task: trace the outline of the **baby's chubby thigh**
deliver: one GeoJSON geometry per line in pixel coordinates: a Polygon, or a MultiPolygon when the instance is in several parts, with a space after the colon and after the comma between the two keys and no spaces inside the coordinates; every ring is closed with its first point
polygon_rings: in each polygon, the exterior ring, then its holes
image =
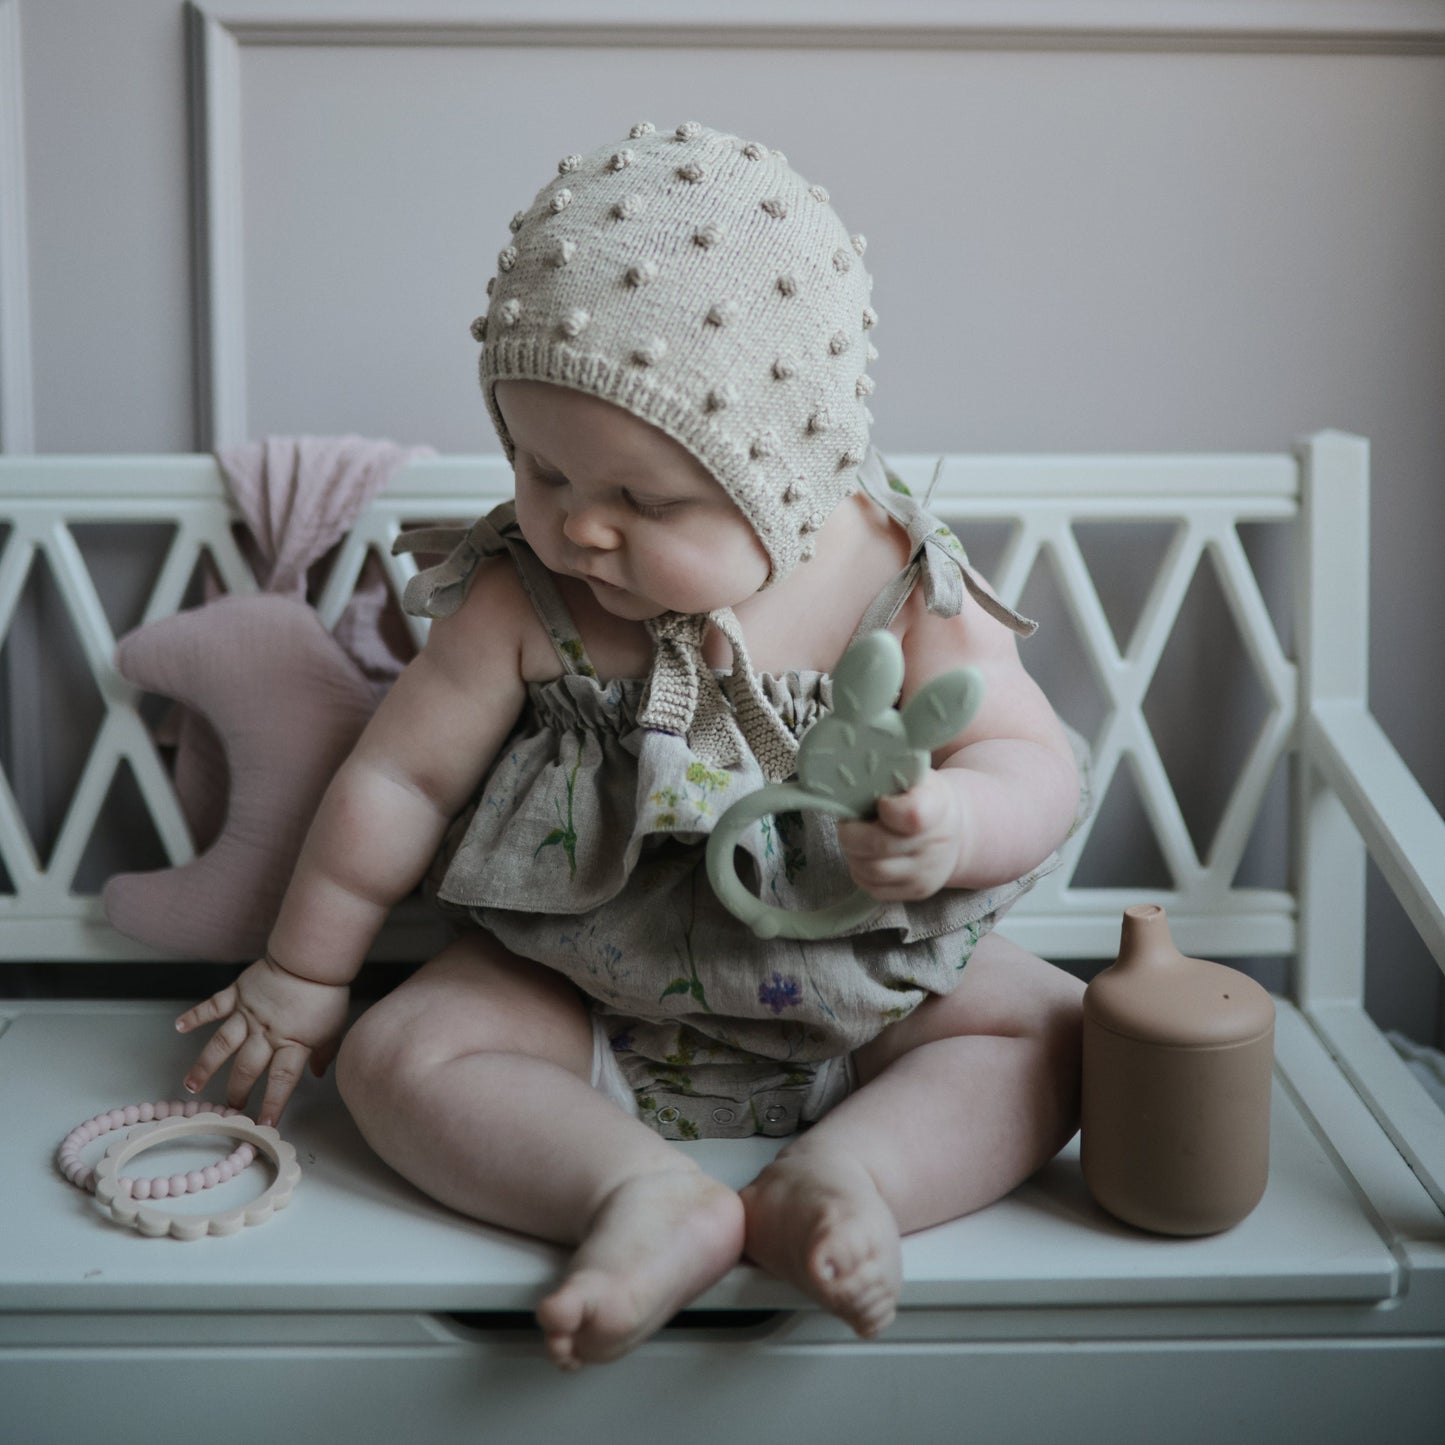
{"type": "Polygon", "coordinates": [[[996,931],[980,938],[955,989],[946,995],[930,995],[919,1007],[857,1050],[854,1059],[860,1085],[869,1083],[898,1059],[924,1045],[941,1039],[980,1036],[1037,1040],[1063,1072],[1077,1069],[1082,1030],[1083,983],[1065,971],[1027,952],[996,931]]]}
{"type": "Polygon", "coordinates": [[[488,1053],[522,1055],[551,1062],[588,1081],[593,1066],[593,1026],[586,1000],[564,977],[537,963],[516,957],[489,935],[479,930],[462,935],[359,1018],[344,1038],[337,1061],[337,1084],[349,1109],[359,1116],[425,1084],[439,1070],[464,1057],[488,1053]]]}
{"type": "Polygon", "coordinates": [[[476,1219],[563,1242],[575,1242],[618,1177],[638,1172],[637,1153],[647,1145],[666,1148],[639,1123],[590,1086],[594,1039],[589,1010],[570,984],[546,968],[514,957],[487,935],[469,932],[360,1018],[343,1043],[338,1062],[339,1091],[364,1139],[388,1165],[433,1198],[476,1219]]]}
{"type": "Polygon", "coordinates": [[[1001,1198],[1053,1156],[1077,1128],[1083,984],[992,932],[979,941],[955,990],[930,997],[853,1054],[860,1087],[780,1155],[771,1170],[785,1184],[781,1164],[807,1184],[836,1175],[841,1161],[862,1167],[872,1187],[853,1189],[853,1218],[874,1221],[863,1233],[874,1241],[875,1258],[883,1258],[877,1214],[862,1209],[882,1199],[897,1231],[906,1234],[971,1212],[1001,1198]]]}

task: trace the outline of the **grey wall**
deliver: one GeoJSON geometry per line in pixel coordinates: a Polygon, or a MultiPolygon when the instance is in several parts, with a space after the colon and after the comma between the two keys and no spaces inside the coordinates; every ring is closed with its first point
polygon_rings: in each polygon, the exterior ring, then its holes
{"type": "MultiPolygon", "coordinates": [[[[173,452],[260,432],[363,432],[465,452],[493,448],[474,388],[474,346],[467,333],[508,221],[564,155],[622,135],[633,120],[701,119],[781,145],[801,172],[826,184],[849,226],[867,233],[880,313],[876,438],[885,450],[1273,450],[1328,424],[1374,440],[1372,706],[1438,805],[1445,803],[1440,642],[1445,583],[1437,556],[1445,525],[1445,6],[1432,0],[1242,5],[1162,0],[1149,4],[746,3],[434,3],[432,27],[386,3],[209,3],[211,80],[188,84],[186,9],[179,0],[0,0],[0,444],[49,452],[173,452]],[[193,200],[214,205],[209,244],[193,243],[193,200]],[[209,141],[208,164],[193,171],[191,145],[209,141]],[[795,28],[769,34],[760,16],[795,28]]],[[[1371,1005],[1378,1019],[1427,1039],[1437,1035],[1439,977],[1379,897],[1372,904],[1371,1005]]]]}

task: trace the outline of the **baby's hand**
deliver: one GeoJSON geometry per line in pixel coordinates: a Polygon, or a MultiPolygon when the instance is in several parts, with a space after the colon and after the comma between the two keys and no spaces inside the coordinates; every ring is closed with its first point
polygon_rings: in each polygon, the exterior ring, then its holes
{"type": "Polygon", "coordinates": [[[349,986],[320,983],[295,976],[266,957],[249,966],[231,985],[179,1016],[175,1025],[181,1033],[216,1021],[222,1022],[187,1074],[183,1085],[189,1092],[198,1093],[233,1054],[226,1100],[233,1107],[242,1109],[258,1077],[269,1070],[258,1123],[275,1125],[309,1062],[318,1078],[335,1056],[347,1019],[349,986]]]}
{"type": "Polygon", "coordinates": [[[946,885],[957,865],[964,823],[959,795],[935,770],[929,770],[918,784],[905,792],[878,798],[874,820],[840,821],[837,826],[839,841],[848,860],[853,881],[879,901],[913,901],[930,897],[946,885]]]}

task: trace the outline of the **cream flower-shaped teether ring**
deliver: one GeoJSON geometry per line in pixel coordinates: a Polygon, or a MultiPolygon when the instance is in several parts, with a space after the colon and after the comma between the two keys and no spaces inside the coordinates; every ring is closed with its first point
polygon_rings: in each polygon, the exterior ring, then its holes
{"type": "Polygon", "coordinates": [[[149,1237],[171,1236],[188,1241],[211,1235],[233,1235],[245,1226],[263,1223],[290,1201],[301,1174],[294,1147],[282,1140],[276,1130],[235,1114],[225,1118],[213,1113],[202,1113],[189,1118],[173,1118],[139,1127],[110,1147],[95,1168],[95,1195],[117,1222],[130,1225],[149,1237]],[[118,1171],[140,1152],[193,1135],[220,1136],[244,1141],[273,1165],[275,1177],[268,1189],[247,1204],[203,1214],[173,1214],[149,1207],[122,1190],[118,1171]]]}
{"type": "Polygon", "coordinates": [[[902,685],[905,666],[900,642],[891,633],[877,630],[850,646],[833,673],[833,710],[809,729],[798,750],[798,782],[765,786],[726,809],[710,836],[706,855],[709,878],[720,901],[759,936],[816,939],[837,935],[863,921],[880,905],[859,888],[831,905],[794,912],[764,903],[744,886],[734,870],[735,848],[749,826],[767,815],[812,809],[845,819],[870,817],[880,797],[909,790],[921,780],[929,767],[931,751],[959,735],[975,716],[983,698],[983,681],[976,669],[959,668],[929,681],[901,711],[893,707],[902,685]]]}

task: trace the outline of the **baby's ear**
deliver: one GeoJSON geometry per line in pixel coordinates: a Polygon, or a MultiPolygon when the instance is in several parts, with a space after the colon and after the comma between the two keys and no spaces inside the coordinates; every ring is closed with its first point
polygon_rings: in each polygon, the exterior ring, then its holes
{"type": "Polygon", "coordinates": [[[377,693],[308,606],[282,597],[263,595],[225,598],[142,627],[120,640],[116,661],[120,674],[143,689],[174,698],[200,714],[220,738],[231,780],[224,821],[214,842],[192,862],[174,868],[112,876],[101,893],[106,917],[119,931],[148,945],[189,959],[224,962],[251,961],[262,954],[307,830],[329,780],[352,748],[377,704],[377,693]]]}

